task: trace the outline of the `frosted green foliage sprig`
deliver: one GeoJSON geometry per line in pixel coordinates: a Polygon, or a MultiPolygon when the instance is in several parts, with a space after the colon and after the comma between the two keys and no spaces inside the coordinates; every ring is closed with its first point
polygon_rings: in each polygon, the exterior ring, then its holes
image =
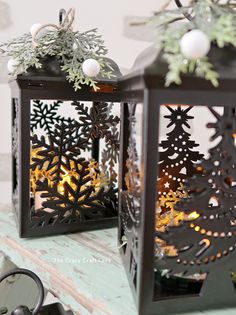
{"type": "MultiPolygon", "coordinates": [[[[166,76],[166,87],[174,83],[179,85],[182,82],[181,77],[182,74],[193,73],[200,77],[210,81],[216,88],[219,84],[219,75],[210,61],[207,55],[197,58],[191,58],[185,55],[181,46],[181,41],[186,34],[194,30],[198,30],[202,32],[209,41],[210,45],[214,44],[221,48],[227,45],[236,46],[236,0],[231,0],[222,2],[217,0],[191,0],[187,6],[173,10],[168,10],[169,0],[165,8],[154,14],[154,16],[148,21],[158,27],[157,43],[162,49],[164,58],[168,64],[168,72],[166,76]],[[192,19],[186,20],[186,16],[192,19]]],[[[199,45],[203,44],[200,41],[199,45]]]]}
{"type": "Polygon", "coordinates": [[[0,44],[0,55],[9,57],[16,61],[14,65],[14,71],[10,74],[14,76],[22,73],[27,72],[30,67],[34,67],[38,69],[42,67],[43,58],[50,56],[54,57],[59,60],[62,69],[66,74],[67,80],[73,84],[75,90],[80,89],[84,84],[91,86],[95,90],[99,89],[94,78],[86,76],[83,71],[82,66],[83,62],[88,59],[93,59],[97,61],[100,67],[99,75],[105,78],[111,78],[113,76],[113,70],[110,64],[104,61],[104,56],[108,53],[101,36],[97,34],[97,30],[93,29],[85,32],[74,31],[70,28],[65,30],[65,29],[48,28],[37,40],[37,46],[32,39],[32,34],[28,33],[7,42],[0,44]]]}

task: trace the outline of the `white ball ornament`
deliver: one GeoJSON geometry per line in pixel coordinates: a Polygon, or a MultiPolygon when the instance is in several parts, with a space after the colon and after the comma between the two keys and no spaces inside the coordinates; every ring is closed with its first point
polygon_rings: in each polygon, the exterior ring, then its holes
{"type": "Polygon", "coordinates": [[[30,29],[30,32],[32,36],[33,38],[37,32],[42,26],[42,24],[38,23],[36,23],[32,25],[30,29]]]}
{"type": "Polygon", "coordinates": [[[31,35],[34,39],[39,40],[46,35],[49,31],[50,30],[49,27],[44,27],[42,28],[43,25],[39,23],[38,23],[31,25],[30,31],[31,35]]]}
{"type": "Polygon", "coordinates": [[[95,77],[99,74],[100,70],[100,66],[98,62],[94,59],[86,59],[82,64],[82,69],[84,74],[89,77],[95,77]]]}
{"type": "Polygon", "coordinates": [[[11,60],[10,58],[7,64],[7,69],[9,74],[13,74],[19,66],[19,61],[15,59],[11,58],[11,60]]]}
{"type": "Polygon", "coordinates": [[[184,56],[189,59],[197,59],[204,58],[208,53],[210,51],[211,43],[207,35],[203,32],[201,30],[195,29],[185,34],[180,41],[180,45],[181,51],[184,56]]]}

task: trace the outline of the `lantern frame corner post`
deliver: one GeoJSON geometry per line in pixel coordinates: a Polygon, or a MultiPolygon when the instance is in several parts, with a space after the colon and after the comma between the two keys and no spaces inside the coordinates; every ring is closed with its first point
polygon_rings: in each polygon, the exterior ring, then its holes
{"type": "MultiPolygon", "coordinates": [[[[120,250],[120,254],[123,261],[124,268],[132,291],[135,302],[138,304],[137,287],[137,280],[138,274],[136,273],[135,266],[133,269],[132,266],[133,254],[135,250],[133,247],[133,241],[136,237],[134,230],[137,228],[133,225],[136,225],[133,220],[131,229],[128,228],[128,235],[126,232],[127,225],[123,222],[127,219],[130,221],[129,213],[124,205],[124,195],[128,189],[126,179],[125,179],[128,170],[127,166],[127,162],[130,158],[128,154],[131,137],[133,136],[132,131],[132,121],[131,117],[133,117],[137,103],[143,103],[143,96],[139,93],[135,93],[131,95],[123,90],[122,95],[121,118],[120,143],[119,166],[119,205],[118,228],[118,245],[120,250]]],[[[127,223],[129,226],[130,222],[127,223]]]]}
{"type": "Polygon", "coordinates": [[[146,314],[151,308],[153,304],[154,294],[154,242],[155,220],[156,196],[156,183],[158,168],[158,150],[159,128],[159,117],[160,107],[158,93],[155,89],[144,89],[144,93],[142,94],[142,98],[138,99],[130,100],[127,93],[127,102],[122,105],[120,160],[119,189],[119,239],[120,251],[139,314],[146,314]],[[132,135],[130,130],[129,109],[128,110],[129,103],[141,103],[142,107],[142,128],[141,139],[142,143],[141,156],[141,169],[142,175],[141,186],[139,222],[135,228],[136,232],[132,232],[133,236],[127,239],[127,244],[125,245],[122,240],[123,229],[121,216],[123,211],[122,197],[121,195],[126,186],[124,179],[126,171],[125,163],[128,157],[127,151],[128,147],[128,140],[132,135]],[[137,268],[136,281],[134,281],[130,268],[133,246],[131,242],[137,236],[137,268]]]}
{"type": "Polygon", "coordinates": [[[143,118],[143,133],[142,137],[143,141],[142,148],[142,153],[143,175],[142,184],[143,188],[141,198],[141,219],[139,233],[139,246],[140,250],[139,265],[140,270],[139,275],[138,307],[140,314],[147,314],[148,310],[151,310],[154,297],[154,244],[155,222],[157,191],[156,184],[158,173],[158,149],[159,133],[160,111],[160,104],[157,89],[144,89],[143,118]]]}
{"type": "Polygon", "coordinates": [[[12,210],[15,216],[17,227],[17,229],[20,223],[20,217],[19,219],[20,214],[19,207],[20,209],[19,200],[19,106],[20,98],[18,93],[12,93],[11,100],[11,169],[12,183],[11,187],[12,199],[11,198],[12,206],[12,210]]]}
{"type": "MultiPolygon", "coordinates": [[[[125,164],[128,157],[127,150],[128,146],[129,130],[129,121],[128,117],[129,117],[128,103],[124,102],[122,104],[121,102],[120,115],[120,145],[119,162],[119,166],[118,193],[118,212],[121,213],[122,209],[122,198],[121,193],[125,187],[125,178],[124,180],[126,166],[125,164]]],[[[118,216],[118,245],[119,247],[122,243],[122,224],[120,216],[118,216]]],[[[122,250],[121,248],[121,252],[122,254],[122,250]]]]}
{"type": "Polygon", "coordinates": [[[27,237],[27,234],[30,227],[31,205],[30,202],[30,156],[31,152],[30,147],[30,120],[31,102],[31,98],[28,91],[21,90],[19,106],[20,110],[19,138],[19,200],[19,214],[20,212],[19,221],[19,233],[20,237],[27,237]]]}
{"type": "Polygon", "coordinates": [[[30,187],[29,183],[30,175],[29,171],[30,167],[30,104],[31,100],[28,91],[21,89],[16,80],[10,83],[11,91],[11,100],[12,122],[12,197],[12,205],[15,216],[18,232],[20,237],[26,237],[30,218],[30,187]]]}

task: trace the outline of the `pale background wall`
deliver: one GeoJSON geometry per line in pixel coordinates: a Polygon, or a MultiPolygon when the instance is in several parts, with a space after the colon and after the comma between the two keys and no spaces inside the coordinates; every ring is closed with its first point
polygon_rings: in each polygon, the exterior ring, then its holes
{"type": "MultiPolygon", "coordinates": [[[[20,35],[29,30],[31,25],[38,22],[42,23],[57,22],[59,9],[63,7],[67,9],[71,7],[76,7],[76,18],[75,27],[82,31],[92,28],[98,27],[99,31],[104,37],[106,44],[109,49],[109,56],[115,60],[119,64],[121,68],[129,69],[132,65],[135,58],[139,53],[151,43],[129,39],[124,36],[124,20],[125,16],[148,16],[161,5],[164,1],[148,0],[101,0],[97,1],[93,0],[89,1],[67,0],[42,0],[38,1],[26,0],[6,0],[0,2],[0,42],[5,41],[14,37],[20,35]],[[11,21],[10,26],[7,21],[8,26],[1,30],[1,21],[8,20],[8,14],[11,21]],[[4,3],[9,5],[9,12],[3,7],[4,3]]],[[[0,153],[6,152],[10,152],[10,95],[7,83],[0,85],[0,153]]]]}
{"type": "MultiPolygon", "coordinates": [[[[130,21],[138,21],[141,17],[145,17],[149,16],[160,8],[166,0],[101,0],[97,1],[93,0],[88,1],[68,0],[42,0],[38,1],[26,0],[0,0],[0,42],[6,41],[29,31],[32,24],[39,23],[58,22],[58,13],[60,8],[68,9],[73,6],[76,10],[76,18],[74,28],[83,31],[96,27],[102,35],[109,50],[109,56],[117,62],[121,69],[127,70],[131,68],[135,59],[139,53],[150,45],[150,40],[153,40],[153,31],[143,27],[133,27],[129,26],[130,21]]],[[[0,153],[9,153],[11,140],[10,119],[10,93],[8,85],[5,64],[1,65],[0,59],[0,153]]],[[[183,3],[187,3],[189,0],[184,0],[183,3]]],[[[195,130],[198,135],[200,130],[195,130]]],[[[175,7],[173,0],[172,7],[175,7]]]]}

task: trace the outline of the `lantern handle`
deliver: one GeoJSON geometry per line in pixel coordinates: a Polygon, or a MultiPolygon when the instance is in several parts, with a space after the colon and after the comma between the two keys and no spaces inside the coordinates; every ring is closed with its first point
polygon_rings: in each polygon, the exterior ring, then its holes
{"type": "Polygon", "coordinates": [[[59,25],[61,26],[66,15],[66,10],[62,8],[61,10],[60,8],[59,15],[59,25]]]}
{"type": "Polygon", "coordinates": [[[51,23],[47,24],[43,24],[42,26],[38,28],[36,32],[33,34],[32,39],[33,46],[36,47],[38,44],[37,36],[42,30],[50,27],[59,31],[61,30],[65,31],[72,30],[72,26],[74,22],[75,16],[75,10],[74,8],[70,8],[67,13],[64,9],[61,9],[59,12],[59,25],[53,24],[51,23]]]}
{"type": "Polygon", "coordinates": [[[62,29],[67,31],[72,28],[73,23],[75,18],[75,10],[74,8],[70,8],[67,12],[66,10],[62,8],[59,12],[59,29],[62,29]]]}
{"type": "MultiPolygon", "coordinates": [[[[33,311],[32,312],[28,310],[29,313],[33,315],[36,315],[40,310],[43,304],[44,300],[44,288],[42,282],[38,276],[30,270],[17,268],[8,272],[7,272],[0,277],[0,283],[7,278],[11,276],[19,274],[28,276],[29,277],[35,282],[38,288],[39,292],[39,296],[38,301],[33,311]]],[[[17,313],[18,308],[16,308],[12,313],[12,314],[17,313]]]]}
{"type": "MultiPolygon", "coordinates": [[[[189,14],[185,12],[182,12],[186,19],[189,19],[187,20],[192,21],[193,19],[193,17],[189,14]]],[[[175,0],[175,2],[178,8],[181,8],[179,9],[183,8],[183,6],[180,0],[175,0]]]]}

